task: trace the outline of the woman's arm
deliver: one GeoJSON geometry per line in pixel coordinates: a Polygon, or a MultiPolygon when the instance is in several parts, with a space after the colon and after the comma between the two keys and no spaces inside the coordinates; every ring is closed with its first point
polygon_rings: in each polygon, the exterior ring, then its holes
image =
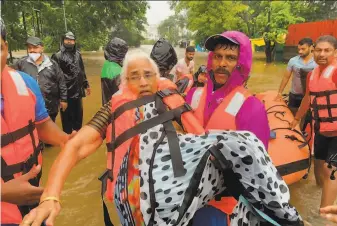
{"type": "Polygon", "coordinates": [[[66,179],[73,167],[81,160],[95,152],[102,143],[109,123],[111,122],[111,103],[110,101],[103,106],[101,108],[86,126],[82,127],[77,133],[66,145],[53,164],[48,177],[46,187],[41,197],[40,205],[24,218],[23,223],[35,226],[40,226],[45,219],[47,219],[46,224],[49,226],[54,224],[55,219],[61,208],[59,201],[60,194],[66,179]]]}
{"type": "Polygon", "coordinates": [[[82,127],[72,139],[68,141],[64,148],[53,164],[49,174],[47,183],[44,191],[41,197],[39,206],[36,209],[36,213],[27,215],[24,220],[24,225],[40,226],[45,219],[47,219],[46,224],[49,225],[53,225],[56,217],[60,211],[61,207],[59,201],[60,194],[67,177],[76,164],[83,159],[95,152],[102,143],[103,139],[98,131],[91,127],[86,125],[87,126],[82,127]]]}
{"type": "Polygon", "coordinates": [[[67,177],[74,166],[81,160],[87,157],[95,152],[99,147],[102,143],[102,138],[99,132],[93,128],[89,126],[84,126],[74,137],[73,139],[69,140],[65,147],[59,155],[53,164],[49,174],[47,183],[43,195],[41,196],[41,200],[48,196],[52,196],[59,197],[63,186],[67,177]]]}

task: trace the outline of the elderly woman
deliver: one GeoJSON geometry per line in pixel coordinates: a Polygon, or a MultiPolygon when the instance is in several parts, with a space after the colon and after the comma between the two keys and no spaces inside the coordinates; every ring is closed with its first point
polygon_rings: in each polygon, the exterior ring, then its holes
{"type": "MultiPolygon", "coordinates": [[[[164,225],[189,225],[195,212],[216,196],[229,192],[239,200],[231,219],[231,225],[295,225],[304,225],[295,208],[289,204],[289,190],[272,163],[262,143],[250,132],[210,131],[206,134],[180,95],[173,90],[174,86],[170,81],[159,77],[158,67],[146,54],[136,51],[127,54],[121,75],[122,85],[120,91],[113,96],[111,102],[111,114],[108,106],[103,107],[86,126],[84,126],[66,146],[52,166],[40,204],[36,211],[26,216],[22,225],[38,226],[47,218],[46,225],[52,225],[60,210],[59,197],[66,178],[74,166],[82,159],[90,155],[99,147],[106,135],[109,149],[108,154],[107,171],[101,178],[109,200],[114,200],[123,226],[164,225]]],[[[105,224],[111,226],[111,220],[105,217],[105,224]]]]}

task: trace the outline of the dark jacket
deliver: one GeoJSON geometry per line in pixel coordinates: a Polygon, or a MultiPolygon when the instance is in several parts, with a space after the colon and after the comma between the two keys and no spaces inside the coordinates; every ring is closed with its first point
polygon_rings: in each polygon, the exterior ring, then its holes
{"type": "Polygon", "coordinates": [[[102,103],[103,105],[110,101],[112,95],[119,90],[120,76],[123,61],[128,50],[128,46],[126,42],[119,38],[115,37],[109,41],[104,49],[104,56],[106,60],[103,65],[101,76],[102,103]]]}
{"type": "Polygon", "coordinates": [[[13,67],[18,70],[26,73],[30,75],[35,79],[36,79],[38,83],[45,101],[45,104],[49,114],[56,114],[59,109],[59,102],[62,101],[67,102],[67,89],[64,78],[63,74],[57,63],[45,55],[44,56],[44,60],[40,67],[40,68],[27,56],[22,58],[18,61],[17,61],[13,67]]]}
{"type": "Polygon", "coordinates": [[[85,97],[85,93],[84,89],[89,88],[89,84],[86,76],[83,61],[80,52],[76,48],[76,46],[70,51],[66,49],[63,45],[63,39],[61,42],[61,46],[60,50],[56,53],[52,55],[52,59],[56,61],[60,67],[63,72],[67,87],[68,99],[76,99],[80,98],[85,97]]]}

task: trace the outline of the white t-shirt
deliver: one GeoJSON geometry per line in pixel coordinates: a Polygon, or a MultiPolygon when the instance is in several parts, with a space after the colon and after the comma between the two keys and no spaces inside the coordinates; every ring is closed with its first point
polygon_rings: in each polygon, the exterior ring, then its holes
{"type": "Polygon", "coordinates": [[[192,74],[194,70],[194,66],[195,64],[193,60],[189,62],[189,65],[186,64],[185,59],[186,58],[181,58],[173,68],[170,73],[174,75],[174,82],[178,81],[177,80],[177,73],[178,71],[181,75],[188,74],[192,74]]]}

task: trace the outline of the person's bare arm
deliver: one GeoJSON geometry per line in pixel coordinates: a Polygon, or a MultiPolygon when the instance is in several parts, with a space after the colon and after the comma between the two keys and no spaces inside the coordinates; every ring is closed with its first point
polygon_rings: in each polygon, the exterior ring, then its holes
{"type": "Polygon", "coordinates": [[[86,125],[80,129],[74,137],[70,140],[68,142],[53,164],[49,174],[48,179],[45,190],[41,198],[41,200],[45,197],[50,196],[54,196],[59,197],[62,188],[64,183],[72,168],[81,160],[87,157],[96,151],[103,141],[101,136],[99,132],[93,128],[86,125]]]}
{"type": "Polygon", "coordinates": [[[278,95],[277,98],[281,98],[283,92],[285,87],[287,86],[285,85],[287,85],[292,73],[291,71],[287,70],[284,75],[278,91],[278,95]]]}
{"type": "Polygon", "coordinates": [[[306,114],[310,107],[310,98],[309,83],[309,79],[311,75],[311,73],[310,72],[307,76],[307,82],[306,86],[307,86],[305,95],[301,102],[301,103],[300,107],[299,107],[294,119],[292,123],[291,124],[291,128],[294,129],[299,122],[304,116],[306,114]]]}
{"type": "Polygon", "coordinates": [[[49,119],[41,123],[36,124],[36,128],[38,133],[39,139],[40,139],[44,142],[53,145],[63,147],[68,140],[70,135],[69,135],[64,132],[49,118],[49,119]]]}
{"type": "Polygon", "coordinates": [[[58,202],[61,192],[67,177],[78,162],[95,152],[102,143],[103,139],[98,131],[91,127],[86,125],[87,126],[82,127],[72,139],[68,141],[64,148],[52,165],[50,172],[48,176],[48,180],[44,191],[41,197],[41,201],[35,212],[28,215],[24,220],[25,223],[33,226],[40,226],[46,218],[46,225],[54,225],[55,218],[59,213],[61,209],[60,203],[58,202]],[[52,200],[46,199],[47,198],[52,198],[52,200]]]}
{"type": "Polygon", "coordinates": [[[111,102],[109,101],[100,109],[87,125],[81,128],[72,139],[68,141],[64,148],[53,164],[49,174],[47,183],[44,191],[41,197],[41,203],[36,209],[25,217],[24,221],[27,222],[33,226],[40,226],[46,218],[46,225],[53,225],[56,217],[59,214],[61,207],[59,202],[52,200],[46,200],[47,197],[59,200],[60,194],[67,177],[74,166],[80,161],[95,152],[102,143],[109,124],[111,121],[111,102]]]}

